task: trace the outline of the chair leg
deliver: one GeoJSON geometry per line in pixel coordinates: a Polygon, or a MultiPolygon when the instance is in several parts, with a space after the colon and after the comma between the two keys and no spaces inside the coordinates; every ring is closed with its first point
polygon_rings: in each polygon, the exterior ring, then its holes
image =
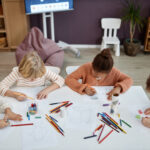
{"type": "Polygon", "coordinates": [[[101,47],[101,51],[106,48],[107,48],[107,45],[103,42],[102,41],[101,47]]]}
{"type": "Polygon", "coordinates": [[[115,56],[120,56],[120,44],[116,44],[115,47],[115,56]]]}

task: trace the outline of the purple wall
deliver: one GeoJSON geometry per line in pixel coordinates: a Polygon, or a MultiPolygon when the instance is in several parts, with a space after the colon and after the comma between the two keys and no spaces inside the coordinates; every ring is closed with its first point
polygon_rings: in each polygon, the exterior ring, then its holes
{"type": "MultiPolygon", "coordinates": [[[[56,41],[61,40],[67,42],[71,44],[99,44],[101,41],[101,37],[102,39],[103,32],[99,25],[99,20],[104,17],[114,17],[118,18],[122,16],[122,7],[121,0],[74,0],[74,10],[72,11],[60,12],[55,13],[54,18],[55,16],[55,31],[56,41]]],[[[149,15],[150,17],[150,0],[142,0],[140,1],[142,6],[141,14],[146,20],[149,15]]],[[[42,31],[42,16],[40,15],[31,15],[30,17],[30,21],[31,27],[36,26],[40,28],[42,31]]],[[[121,42],[124,38],[129,37],[128,26],[123,23],[122,24],[121,28],[118,32],[118,35],[121,40],[121,42]]],[[[137,30],[135,37],[139,39],[143,42],[145,33],[145,27],[141,33],[140,34],[137,30]]],[[[50,36],[50,29],[48,29],[49,38],[50,36]]]]}

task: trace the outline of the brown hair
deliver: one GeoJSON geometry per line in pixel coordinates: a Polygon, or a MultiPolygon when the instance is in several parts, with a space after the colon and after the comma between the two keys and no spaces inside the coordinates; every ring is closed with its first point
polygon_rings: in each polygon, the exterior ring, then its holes
{"type": "Polygon", "coordinates": [[[150,76],[149,76],[146,82],[146,88],[149,92],[150,90],[150,76]]]}
{"type": "Polygon", "coordinates": [[[113,60],[112,55],[111,57],[110,49],[106,49],[102,50],[102,52],[95,56],[94,61],[93,59],[92,65],[93,69],[97,72],[106,72],[106,73],[110,72],[112,68],[114,63],[113,60]]]}
{"type": "Polygon", "coordinates": [[[35,51],[33,51],[28,53],[23,57],[23,58],[20,63],[19,66],[19,73],[25,78],[37,78],[41,77],[45,74],[46,70],[45,66],[42,60],[39,56],[35,51]]]}

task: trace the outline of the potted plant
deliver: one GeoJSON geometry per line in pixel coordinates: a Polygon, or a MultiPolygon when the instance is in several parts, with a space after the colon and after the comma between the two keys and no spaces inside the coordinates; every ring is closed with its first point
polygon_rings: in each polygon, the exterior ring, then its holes
{"type": "Polygon", "coordinates": [[[135,39],[134,40],[134,36],[136,29],[137,26],[139,30],[140,31],[143,26],[142,18],[140,14],[141,10],[141,7],[137,0],[124,0],[124,7],[123,11],[124,15],[122,18],[122,20],[128,23],[129,25],[130,38],[125,40],[124,43],[124,45],[125,53],[130,56],[136,56],[136,55],[140,50],[141,44],[139,40],[135,39]]]}

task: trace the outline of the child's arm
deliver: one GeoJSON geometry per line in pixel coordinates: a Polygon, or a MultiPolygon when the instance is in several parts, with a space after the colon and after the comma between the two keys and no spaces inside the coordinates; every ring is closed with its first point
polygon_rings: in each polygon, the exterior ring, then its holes
{"type": "Polygon", "coordinates": [[[3,96],[7,96],[6,91],[7,93],[7,89],[8,91],[10,87],[15,84],[15,83],[18,79],[18,73],[16,69],[12,69],[14,70],[6,77],[0,82],[0,95],[3,96]]]}
{"type": "Polygon", "coordinates": [[[49,93],[63,86],[64,82],[64,79],[60,76],[53,72],[49,70],[47,70],[46,75],[46,79],[52,82],[53,84],[39,92],[37,95],[38,100],[39,99],[42,99],[47,97],[49,93]]]}
{"type": "Polygon", "coordinates": [[[18,77],[19,77],[17,68],[14,68],[12,72],[6,77],[4,79],[0,84],[0,95],[2,96],[6,96],[15,98],[19,100],[24,100],[26,97],[26,95],[22,93],[16,92],[9,90],[10,87],[15,84],[15,83],[18,79],[18,77]],[[14,94],[17,93],[18,93],[18,95],[14,94]],[[21,95],[23,96],[19,96],[19,94],[21,95]]]}
{"type": "Polygon", "coordinates": [[[47,98],[48,94],[53,91],[59,88],[59,85],[55,83],[50,86],[44,89],[37,94],[37,99],[40,99],[47,98]]]}
{"type": "Polygon", "coordinates": [[[84,67],[85,66],[82,66],[80,67],[75,71],[66,77],[65,81],[66,85],[67,85],[73,90],[81,94],[85,94],[85,90],[87,86],[88,88],[88,85],[86,84],[81,84],[84,82],[81,83],[77,80],[82,79],[82,81],[86,73],[84,67]]]}
{"type": "Polygon", "coordinates": [[[145,115],[150,115],[150,108],[147,108],[144,112],[145,115]]]}
{"type": "Polygon", "coordinates": [[[27,97],[24,93],[16,92],[9,90],[7,90],[4,96],[12,97],[20,101],[22,101],[26,99],[27,99],[27,97]]]}
{"type": "Polygon", "coordinates": [[[9,125],[9,123],[4,120],[0,120],[0,128],[3,128],[9,125]]]}
{"type": "Polygon", "coordinates": [[[116,79],[115,87],[121,87],[121,91],[119,92],[123,93],[129,89],[133,83],[132,79],[128,76],[125,74],[120,72],[119,70],[115,69],[116,71],[115,75],[116,79]]]}
{"type": "Polygon", "coordinates": [[[112,75],[114,78],[114,87],[108,94],[107,92],[108,98],[108,100],[111,100],[112,99],[112,95],[115,94],[119,94],[124,92],[128,90],[132,84],[133,82],[131,78],[125,74],[120,72],[120,71],[115,68],[113,68],[113,72],[112,75]]]}

